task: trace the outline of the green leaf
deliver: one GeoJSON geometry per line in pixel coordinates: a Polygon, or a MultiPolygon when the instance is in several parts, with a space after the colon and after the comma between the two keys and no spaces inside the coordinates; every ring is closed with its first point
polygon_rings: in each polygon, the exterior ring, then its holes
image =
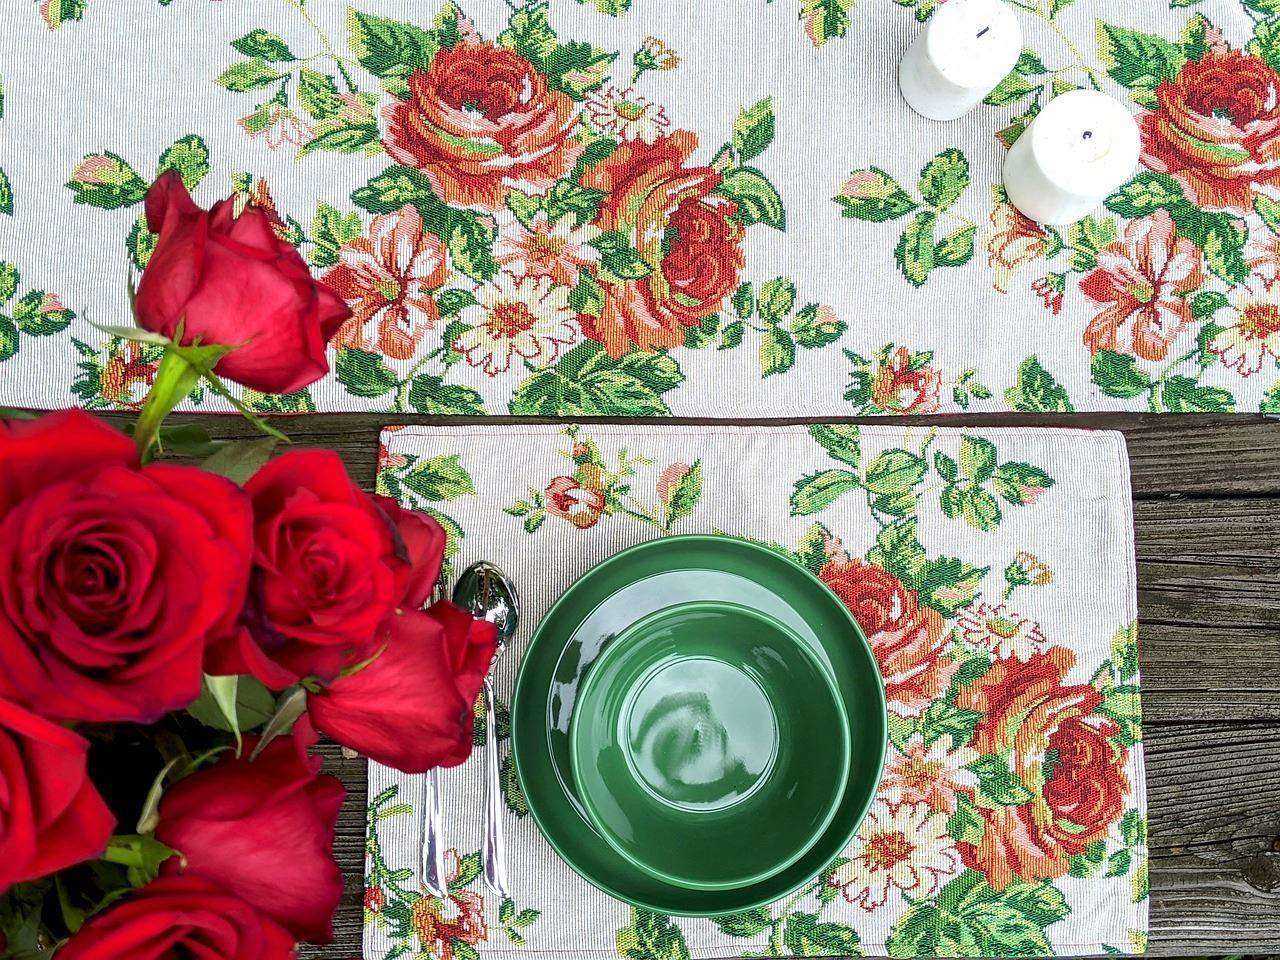
{"type": "Polygon", "coordinates": [[[376,146],[378,150],[373,152],[380,152],[380,134],[376,122],[368,123],[345,123],[319,130],[313,138],[302,145],[298,152],[298,157],[303,157],[318,151],[324,151],[345,154],[371,152],[370,148],[376,146]]]}
{"type": "Polygon", "coordinates": [[[540,199],[540,206],[549,222],[554,223],[566,215],[572,214],[580,226],[595,220],[598,215],[600,202],[604,199],[605,193],[600,190],[584,187],[570,180],[558,180],[540,199]]]}
{"type": "Polygon", "coordinates": [[[948,617],[954,616],[956,611],[972,603],[976,596],[983,577],[987,574],[989,567],[977,567],[952,557],[940,557],[926,563],[919,573],[917,587],[922,601],[948,617]]]}
{"type": "Polygon", "coordinates": [[[786,227],[785,211],[781,198],[773,184],[759,171],[750,167],[738,167],[726,172],[715,192],[734,201],[738,206],[733,218],[746,225],[762,223],[781,231],[786,227]]]}
{"type": "Polygon", "coordinates": [[[930,564],[926,554],[917,537],[917,521],[915,517],[908,517],[884,526],[877,535],[874,547],[868,553],[867,560],[893,574],[910,589],[918,589],[930,564]]]}
{"type": "Polygon", "coordinates": [[[603,232],[590,243],[600,251],[600,265],[609,276],[603,277],[606,282],[610,282],[614,279],[621,281],[640,279],[652,273],[653,267],[635,249],[625,235],[616,231],[603,232]]]}
{"type": "Polygon", "coordinates": [[[935,252],[935,266],[954,267],[961,266],[971,261],[974,251],[974,242],[977,228],[971,226],[960,228],[945,237],[937,245],[935,252]]]}
{"type": "Polygon", "coordinates": [[[998,501],[987,491],[980,487],[973,487],[965,491],[962,502],[962,516],[966,523],[983,532],[992,530],[1001,523],[1002,516],[998,501]]]}
{"type": "Polygon", "coordinates": [[[298,73],[298,94],[299,102],[310,117],[315,120],[327,120],[337,115],[344,106],[336,81],[332,76],[318,72],[307,67],[301,67],[298,73]]]}
{"type": "Polygon", "coordinates": [[[258,28],[231,42],[231,46],[244,56],[260,58],[272,62],[285,62],[297,59],[290,50],[286,42],[278,35],[261,28],[258,28]]]}
{"type": "Polygon", "coordinates": [[[985,832],[985,824],[972,801],[964,793],[957,795],[956,809],[948,821],[948,832],[956,841],[976,845],[982,842],[985,832]]]}
{"type": "Polygon", "coordinates": [[[267,61],[258,56],[250,59],[236,62],[219,75],[216,82],[228,90],[234,92],[244,92],[269,86],[283,79],[286,75],[270,65],[267,61]]]}
{"type": "Polygon", "coordinates": [[[791,281],[783,277],[777,277],[763,284],[760,290],[757,305],[759,316],[767,322],[776,323],[788,315],[794,306],[796,295],[796,287],[791,281]]]}
{"type": "Polygon", "coordinates": [[[1230,301],[1223,293],[1216,291],[1199,291],[1188,300],[1194,318],[1198,320],[1206,320],[1219,310],[1229,305],[1230,301]]]}
{"type": "Polygon", "coordinates": [[[510,402],[510,412],[515,415],[566,416],[670,416],[670,411],[661,395],[683,382],[684,377],[677,362],[667,354],[633,352],[616,359],[609,356],[599,344],[589,341],[578,345],[561,357],[554,366],[531,376],[517,388],[510,402]]]}
{"type": "Polygon", "coordinates": [[[242,732],[248,732],[266,723],[275,711],[275,696],[261,683],[250,675],[237,677],[206,677],[201,695],[187,708],[187,712],[201,723],[214,729],[230,732],[237,729],[242,732]]]}
{"type": "Polygon", "coordinates": [[[941,210],[947,209],[957,201],[970,182],[969,164],[963,153],[955,148],[948,148],[940,153],[927,163],[922,171],[919,186],[920,193],[928,203],[941,210]]]}
{"type": "Polygon", "coordinates": [[[700,460],[695,460],[689,469],[669,493],[667,505],[667,525],[673,524],[692,515],[694,509],[702,497],[703,485],[703,472],[700,460]]]}
{"type": "Polygon", "coordinates": [[[473,852],[464,856],[459,857],[458,866],[455,876],[449,880],[448,886],[451,891],[461,890],[473,883],[479,878],[482,867],[482,860],[479,852],[473,852]]]}
{"type": "Polygon", "coordinates": [[[3,169],[0,169],[0,213],[8,215],[12,215],[14,211],[14,195],[11,182],[8,176],[3,169]]]}
{"type": "Polygon", "coordinates": [[[719,916],[711,918],[716,927],[727,936],[739,938],[753,938],[772,927],[773,919],[769,908],[762,906],[738,913],[719,916]]]}
{"type": "Polygon", "coordinates": [[[502,758],[500,774],[502,794],[507,808],[518,818],[522,818],[528,815],[529,811],[526,798],[520,785],[515,768],[513,756],[509,753],[502,758]]]}
{"type": "Polygon", "coordinates": [[[420,413],[431,415],[472,415],[479,416],[484,414],[484,402],[482,397],[475,389],[455,384],[445,384],[441,378],[426,374],[421,374],[413,379],[407,398],[410,405],[420,413]]]}
{"type": "Polygon", "coordinates": [[[14,304],[12,310],[12,318],[21,332],[33,336],[48,336],[65,330],[75,316],[73,312],[64,308],[49,309],[45,304],[46,293],[41,290],[31,290],[14,304]]]}
{"type": "Polygon", "coordinates": [[[363,235],[363,225],[358,214],[353,212],[344,216],[334,206],[321,202],[311,223],[310,238],[314,244],[307,257],[312,265],[319,268],[326,268],[334,265],[338,262],[340,248],[363,235]]]}
{"type": "Polygon", "coordinates": [[[974,436],[965,435],[961,438],[959,452],[959,467],[965,477],[977,484],[983,483],[994,475],[997,461],[997,451],[995,445],[987,439],[974,436]]]}
{"type": "Polygon", "coordinates": [[[895,179],[883,170],[875,166],[862,170],[854,171],[844,185],[840,194],[833,199],[843,207],[842,214],[847,217],[873,222],[886,222],[900,217],[917,209],[919,205],[900,185],[895,179]]]}
{"type": "Polygon", "coordinates": [[[401,483],[415,494],[429,501],[447,501],[476,492],[472,478],[466,469],[461,465],[459,455],[452,454],[417,460],[412,467],[400,476],[401,483]]]}
{"type": "Polygon", "coordinates": [[[455,221],[445,238],[453,266],[468,277],[481,282],[490,280],[498,272],[492,251],[496,230],[479,217],[471,213],[457,212],[455,221]]]}
{"type": "Polygon", "coordinates": [[[1274,234],[1280,235],[1280,201],[1257,192],[1254,196],[1254,208],[1268,228],[1274,234]]]}
{"type": "Polygon", "coordinates": [[[1035,356],[1030,356],[1020,364],[1015,385],[1006,390],[1004,395],[1007,403],[1015,410],[1026,412],[1072,412],[1074,408],[1066,391],[1051,374],[1046,371],[1035,356]]]}
{"type": "Polygon", "coordinates": [[[616,940],[619,954],[626,960],[690,960],[690,953],[680,928],[667,916],[639,908],[632,908],[630,922],[618,931],[616,940]]]}
{"type": "Polygon", "coordinates": [[[982,712],[958,708],[942,700],[938,700],[931,703],[919,720],[919,732],[924,744],[928,746],[945,736],[950,738],[953,749],[969,743],[972,737],[977,724],[983,717],[982,712]]]}
{"type": "Polygon", "coordinates": [[[896,260],[903,275],[914,286],[919,287],[924,284],[935,264],[936,250],[934,239],[934,229],[938,215],[931,211],[922,211],[915,216],[903,232],[894,251],[896,260]]]}
{"type": "Polygon", "coordinates": [[[334,365],[335,375],[352,396],[370,398],[383,396],[396,388],[399,384],[397,377],[386,365],[377,353],[351,348],[341,348],[337,351],[334,365]]]}
{"type": "Polygon", "coordinates": [[[731,298],[731,303],[737,316],[744,320],[749,318],[755,313],[755,301],[751,282],[743,282],[735,291],[731,298]]]}
{"type": "Polygon", "coordinates": [[[881,452],[867,466],[865,480],[866,488],[875,494],[896,494],[910,490],[923,479],[928,469],[926,461],[916,454],[904,449],[896,448],[881,452]]]}
{"type": "Polygon", "coordinates": [[[188,190],[194,190],[203,180],[210,170],[210,155],[206,142],[198,135],[190,134],[180,138],[163,152],[159,159],[157,175],[169,171],[174,171],[179,174],[188,190]]]}
{"type": "Polygon", "coordinates": [[[1275,69],[1280,69],[1280,19],[1268,19],[1257,22],[1254,26],[1254,37],[1249,42],[1246,49],[1249,53],[1262,59],[1275,69]]]}
{"type": "Polygon", "coordinates": [[[855,468],[860,464],[861,452],[858,426],[850,424],[814,424],[809,427],[810,436],[821,445],[832,458],[855,468]]]}
{"type": "Polygon", "coordinates": [[[1101,350],[1094,354],[1091,363],[1091,372],[1093,381],[1106,395],[1121,398],[1130,398],[1145,394],[1152,386],[1151,378],[1139,369],[1133,357],[1105,350],[1101,350]]]}
{"type": "Polygon", "coordinates": [[[20,346],[18,329],[11,319],[0,313],[0,362],[4,362],[14,356],[18,351],[20,346]]]}
{"type": "Polygon", "coordinates": [[[1266,393],[1260,402],[1259,410],[1261,413],[1275,415],[1280,414],[1280,384],[1277,384],[1266,393]]]}
{"type": "Polygon", "coordinates": [[[775,133],[775,119],[771,97],[766,97],[748,109],[741,110],[733,123],[732,144],[740,161],[744,162],[761,154],[773,141],[775,133]]]}
{"type": "Polygon", "coordinates": [[[858,954],[859,936],[853,928],[840,923],[820,921],[817,914],[796,910],[787,916],[784,931],[784,944],[789,952],[798,956],[815,956],[819,957],[850,956],[858,954]]]}
{"type": "Polygon", "coordinates": [[[13,263],[6,261],[0,261],[0,306],[6,303],[15,295],[20,279],[19,271],[13,263]]]}
{"type": "Polygon", "coordinates": [[[271,457],[278,443],[275,438],[266,437],[247,440],[234,441],[226,443],[201,463],[202,469],[226,478],[239,485],[246,483],[271,457]]]}
{"type": "Polygon", "coordinates": [[[1158,209],[1170,209],[1187,203],[1182,186],[1169,175],[1148,171],[1137,175],[1119,188],[1106,199],[1105,204],[1108,209],[1124,217],[1137,219],[1148,215],[1158,209]]]}
{"type": "Polygon", "coordinates": [[[967,769],[975,774],[979,781],[979,795],[998,805],[1020,805],[1027,802],[1033,798],[1033,794],[1011,771],[1007,763],[1003,758],[988,754],[967,765],[967,769]]]}
{"type": "Polygon", "coordinates": [[[1181,47],[1160,37],[1110,24],[1100,20],[1097,24],[1098,56],[1112,78],[1124,87],[1142,92],[1150,92],[1163,81],[1175,79],[1188,58],[1181,47]]]}
{"type": "Polygon", "coordinates": [[[426,31],[412,24],[363,13],[350,7],[347,19],[350,46],[357,59],[369,72],[382,79],[387,89],[393,93],[405,92],[407,77],[416,69],[426,69],[439,46],[438,41],[426,31]]]}
{"type": "Polygon", "coordinates": [[[848,470],[838,469],[829,469],[808,475],[796,482],[790,500],[791,516],[811,515],[820,512],[828,507],[844,494],[859,487],[858,477],[848,470]]]}
{"type": "Polygon", "coordinates": [[[112,835],[102,856],[104,861],[124,866],[130,886],[138,887],[143,886],[156,878],[163,863],[171,857],[175,856],[177,852],[149,835],[112,835]]]}
{"type": "Polygon", "coordinates": [[[86,204],[104,209],[117,209],[139,203],[144,197],[149,186],[122,157],[108,151],[101,154],[89,154],[77,165],[74,177],[65,184],[75,194],[74,202],[86,204]]]}
{"type": "Polygon", "coordinates": [[[1053,486],[1054,480],[1045,471],[1028,463],[1011,461],[1000,465],[995,475],[994,485],[997,493],[1010,503],[1017,505],[1025,505],[1033,502],[1045,490],[1053,486]]]}
{"type": "Polygon", "coordinates": [[[820,308],[816,305],[810,304],[798,311],[792,324],[790,330],[798,345],[807,349],[821,348],[837,341],[847,330],[848,326],[846,322],[835,317],[829,309],[820,308]]]}
{"type": "Polygon", "coordinates": [[[1203,386],[1198,385],[1196,381],[1186,376],[1169,376],[1163,380],[1160,390],[1160,398],[1165,407],[1171,412],[1230,412],[1234,410],[1235,400],[1232,394],[1224,388],[1203,386]]]}
{"type": "Polygon", "coordinates": [[[787,332],[779,328],[773,327],[762,333],[759,350],[759,358],[762,374],[765,378],[791,369],[795,362],[796,352],[795,342],[787,332]]]}

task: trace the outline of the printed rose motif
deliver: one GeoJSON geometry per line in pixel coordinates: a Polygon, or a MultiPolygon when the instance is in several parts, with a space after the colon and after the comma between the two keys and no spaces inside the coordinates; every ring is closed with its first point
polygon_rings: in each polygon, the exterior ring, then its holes
{"type": "Polygon", "coordinates": [[[870,381],[870,402],[882,411],[925,414],[935,412],[939,406],[939,395],[942,379],[941,373],[930,365],[914,363],[911,351],[899,346],[883,363],[878,366],[870,381]]]}
{"type": "Polygon", "coordinates": [[[192,956],[206,960],[290,960],[294,955],[294,941],[287,931],[242,900],[205,879],[194,877],[161,877],[92,918],[58,951],[59,960],[179,960],[192,956]]]}
{"type": "Polygon", "coordinates": [[[277,150],[286,144],[301,147],[311,140],[315,134],[312,128],[302,121],[293,110],[274,102],[270,102],[254,112],[240,119],[238,123],[252,139],[263,135],[269,149],[277,150]]]}
{"type": "Polygon", "coordinates": [[[432,896],[423,896],[414,903],[412,909],[412,926],[425,953],[439,960],[455,960],[457,944],[463,944],[472,947],[487,940],[488,930],[484,914],[484,899],[477,891],[465,889],[453,890],[453,883],[460,875],[460,859],[455,849],[445,851],[445,863],[448,879],[449,895],[444,902],[432,896]]]}
{"type": "Polygon", "coordinates": [[[76,733],[0,699],[0,802],[0,895],[15,883],[39,878],[100,855],[112,833],[115,821],[86,772],[88,743],[76,733]]]}
{"type": "Polygon", "coordinates": [[[709,167],[685,166],[697,143],[694,134],[680,130],[647,144],[640,140],[625,143],[583,176],[583,185],[606,192],[598,222],[603,230],[621,232],[652,271],[642,279],[603,283],[605,302],[599,317],[583,316],[584,333],[603,344],[609,354],[618,358],[634,348],[649,351],[682,345],[686,328],[717,312],[737,283],[744,261],[740,246],[744,229],[734,218],[736,203],[713,194],[721,176],[709,167]]]}
{"type": "Polygon", "coordinates": [[[416,70],[408,78],[408,96],[385,108],[387,127],[383,145],[397,162],[423,170],[438,196],[449,204],[495,209],[503,205],[507,187],[517,187],[527,192],[543,191],[573,166],[584,147],[572,136],[579,121],[571,98],[548,88],[546,80],[525,57],[506,48],[469,40],[436,52],[427,71],[416,70]]]}
{"type": "Polygon", "coordinates": [[[1003,604],[993,605],[985,601],[978,602],[958,612],[956,627],[958,635],[967,644],[1001,658],[1017,657],[1024,659],[1043,648],[1045,638],[1039,624],[1012,611],[1003,604]]]}
{"type": "Polygon", "coordinates": [[[0,422],[0,694],[54,719],[151,722],[190,703],[199,693],[205,643],[229,631],[244,601],[251,545],[250,506],[242,491],[227,480],[193,468],[159,463],[141,468],[131,439],[81,412],[63,412],[28,421],[0,422]]]}
{"type": "Polygon", "coordinates": [[[943,736],[927,747],[917,735],[905,744],[902,750],[893,750],[887,761],[878,794],[892,805],[925,803],[933,810],[950,814],[955,812],[959,793],[971,792],[977,787],[977,775],[964,767],[978,759],[977,752],[967,747],[951,748],[951,737],[943,736]]]}
{"type": "MultiPolygon", "coordinates": [[[[113,341],[109,347],[99,380],[99,395],[110,404],[129,407],[137,407],[154,381],[158,360],[147,351],[149,346],[137,341],[113,341]]],[[[154,353],[160,352],[152,347],[154,353]]]]}
{"type": "Polygon", "coordinates": [[[1152,216],[1127,223],[1122,239],[1097,252],[1098,266],[1079,282],[1084,295],[1107,307],[1088,324],[1082,339],[1091,351],[1108,350],[1156,361],[1165,359],[1170,345],[1193,320],[1186,295],[1198,289],[1204,280],[1200,250],[1186,238],[1178,236],[1168,212],[1158,209],[1152,216]]]}
{"type": "Polygon", "coordinates": [[[1122,814],[1129,785],[1124,772],[1125,752],[1109,742],[1116,725],[1093,714],[1103,699],[1094,686],[1062,684],[1076,657],[1067,647],[1052,647],[1025,660],[1010,658],[997,660],[985,676],[959,692],[956,706],[983,714],[970,745],[981,754],[1007,757],[1011,774],[1033,794],[1028,802],[1015,806],[976,807],[986,826],[981,842],[958,845],[966,864],[982,871],[993,889],[1001,890],[1015,878],[1031,881],[1057,878],[1069,871],[1070,859],[1096,840],[1103,839],[1122,814]]]}
{"type": "Polygon", "coordinates": [[[510,211],[504,210],[497,213],[498,235],[493,256],[500,267],[517,277],[550,277],[556,286],[572,287],[577,283],[582,268],[599,260],[599,250],[590,243],[600,235],[600,229],[592,224],[577,225],[574,215],[570,213],[562,216],[554,223],[548,222],[545,212],[539,211],[526,222],[522,222],[510,211]]]}
{"type": "Polygon", "coordinates": [[[155,837],[181,854],[184,862],[172,858],[165,863],[165,871],[204,878],[240,898],[288,930],[295,938],[326,944],[332,937],[332,917],[343,892],[343,879],[332,852],[336,820],[346,791],[335,777],[320,774],[320,758],[307,755],[316,738],[304,720],[290,736],[273,740],[254,761],[248,760],[254,741],[240,757],[225,755],[216,764],[177,782],[163,794],[155,837]]]}
{"type": "Polygon", "coordinates": [[[988,262],[993,272],[995,289],[1002,293],[1008,293],[1015,271],[1020,267],[1043,257],[1049,246],[1049,235],[1043,227],[1028,218],[1005,200],[997,200],[989,217],[992,229],[988,242],[988,262]]]}
{"type": "Polygon", "coordinates": [[[591,123],[599,132],[628,141],[638,140],[651,145],[657,141],[669,128],[670,122],[664,107],[641,95],[631,88],[620,89],[612,84],[590,93],[584,106],[591,123]]]}
{"type": "Polygon", "coordinates": [[[849,608],[867,636],[881,669],[890,709],[902,716],[915,717],[946,690],[957,668],[954,658],[947,653],[943,619],[937,611],[922,605],[914,592],[907,590],[897,578],[879,567],[854,559],[835,557],[827,562],[819,572],[820,578],[849,608]]]}
{"type": "Polygon", "coordinates": [[[339,262],[322,279],[351,309],[351,317],[338,328],[333,344],[363,350],[375,349],[392,360],[411,360],[427,331],[436,327],[440,314],[432,292],[444,283],[447,275],[445,247],[438,237],[424,231],[422,217],[415,206],[407,205],[395,213],[374,217],[367,237],[357,237],[338,250],[339,262]]]}
{"type": "Polygon", "coordinates": [[[1224,366],[1235,371],[1244,378],[1260,372],[1268,355],[1273,365],[1280,362],[1280,280],[1267,281],[1255,276],[1234,293],[1234,306],[1238,318],[1235,324],[1220,331],[1209,341],[1208,348],[1220,357],[1224,366]]]}
{"type": "Polygon", "coordinates": [[[1156,89],[1157,108],[1141,117],[1142,161],[1151,169],[1172,175],[1183,184],[1194,201],[1201,206],[1243,213],[1251,209],[1254,191],[1280,186],[1280,76],[1263,59],[1233,50],[1209,49],[1201,59],[1188,62],[1175,79],[1163,81],[1156,89]]]}
{"type": "Polygon", "coordinates": [[[595,525],[602,515],[606,505],[606,498],[602,491],[582,485],[571,476],[559,476],[552,479],[545,490],[546,509],[549,514],[565,519],[580,529],[586,529],[595,525]]]}
{"type": "Polygon", "coordinates": [[[209,212],[197,207],[177,173],[164,173],[146,194],[146,224],[160,237],[140,281],[134,306],[140,327],[173,338],[181,325],[184,343],[218,344],[235,347],[214,367],[217,373],[257,391],[286,393],[302,389],[327,374],[326,343],[351,313],[334,292],[312,278],[296,248],[278,236],[272,215],[252,205],[237,214],[235,197],[218,202],[209,212]]]}
{"type": "Polygon", "coordinates": [[[893,890],[914,901],[929,897],[937,891],[943,879],[958,872],[961,866],[955,843],[947,829],[947,814],[937,813],[923,802],[892,805],[881,799],[872,804],[853,844],[851,860],[836,869],[832,882],[849,902],[867,911],[883,908],[893,890]]]}
{"type": "Polygon", "coordinates": [[[477,303],[459,312],[459,321],[472,325],[454,341],[454,349],[465,355],[468,365],[481,368],[491,377],[507,371],[516,357],[534,366],[546,366],[555,360],[562,348],[575,342],[580,337],[575,315],[568,302],[569,288],[555,285],[550,276],[529,276],[519,279],[504,271],[496,275],[493,281],[476,292],[477,303]]]}
{"type": "Polygon", "coordinates": [[[476,619],[445,600],[424,611],[408,611],[395,618],[395,629],[387,645],[372,662],[308,697],[308,710],[317,729],[334,740],[374,760],[407,773],[420,773],[437,766],[454,767],[467,759],[472,749],[473,706],[493,655],[497,635],[492,624],[476,619]]]}
{"type": "Polygon", "coordinates": [[[255,547],[250,589],[243,627],[235,637],[210,649],[209,670],[215,673],[249,672],[276,690],[309,676],[332,680],[343,667],[370,656],[388,636],[392,614],[412,592],[419,606],[429,594],[440,567],[446,535],[433,518],[403,510],[388,499],[370,497],[352,482],[340,457],[329,451],[292,451],[267,463],[244,485],[253,507],[255,547]]]}

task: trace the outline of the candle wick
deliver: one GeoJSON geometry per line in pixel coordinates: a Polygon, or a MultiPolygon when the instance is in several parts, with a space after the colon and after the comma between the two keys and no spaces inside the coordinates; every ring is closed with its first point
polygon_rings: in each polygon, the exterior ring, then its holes
{"type": "Polygon", "coordinates": [[[990,25],[983,27],[977,34],[977,38],[980,39],[990,30],[990,25]]]}
{"type": "Polygon", "coordinates": [[[1082,134],[1082,139],[1087,140],[1092,139],[1093,135],[1093,131],[1089,130],[1085,130],[1082,134]]]}

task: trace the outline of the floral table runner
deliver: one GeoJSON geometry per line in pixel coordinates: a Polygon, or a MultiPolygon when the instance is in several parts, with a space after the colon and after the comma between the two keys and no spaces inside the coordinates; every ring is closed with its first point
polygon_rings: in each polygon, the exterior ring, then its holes
{"type": "MultiPolygon", "coordinates": [[[[1014,0],[1027,42],[1016,68],[973,115],[948,125],[919,119],[898,96],[895,65],[936,0],[735,0],[710,7],[681,0],[461,0],[407,4],[384,0],[44,0],[13,6],[0,43],[0,403],[105,408],[135,405],[155,372],[159,347],[116,339],[90,325],[127,323],[126,276],[146,264],[155,240],[140,215],[145,188],[160,171],[177,170],[204,206],[229,193],[278,213],[282,231],[355,311],[333,341],[330,376],[306,391],[244,398],[260,411],[352,410],[583,415],[837,415],[975,410],[1280,411],[1280,7],[1270,0],[1014,0]],[[1141,119],[1142,168],[1094,214],[1065,229],[1040,229],[1004,202],[999,169],[1007,148],[1050,96],[1085,85],[1120,96],[1141,119]]],[[[225,408],[212,394],[195,406],[225,408]]]]}
{"type": "Polygon", "coordinates": [[[596,563],[635,543],[671,534],[724,532],[766,542],[811,570],[851,607],[870,638],[885,680],[892,740],[881,790],[853,845],[823,875],[784,903],[712,920],[675,919],[619,904],[578,879],[539,836],[506,756],[502,770],[512,899],[499,901],[484,886],[480,866],[482,773],[481,755],[443,776],[450,885],[445,902],[424,893],[418,873],[420,779],[371,764],[365,897],[365,959],[427,956],[448,960],[547,955],[634,960],[793,955],[992,956],[1142,952],[1146,944],[1148,848],[1137,651],[1135,574],[1127,458],[1120,434],[1064,430],[974,430],[833,426],[758,428],[541,426],[491,428],[392,428],[383,433],[378,490],[438,516],[449,531],[453,572],[480,558],[498,562],[519,583],[524,607],[520,633],[498,669],[498,736],[509,738],[509,695],[528,632],[561,591],[596,563]]]}

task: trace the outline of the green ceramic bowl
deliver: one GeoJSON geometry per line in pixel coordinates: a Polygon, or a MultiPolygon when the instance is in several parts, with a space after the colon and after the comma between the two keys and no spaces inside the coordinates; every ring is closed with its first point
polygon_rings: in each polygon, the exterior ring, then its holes
{"type": "Polygon", "coordinates": [[[611,896],[640,908],[671,915],[710,916],[734,913],[781,899],[813,881],[847,848],[872,799],[879,779],[886,743],[887,717],[881,680],[871,650],[848,610],[815,576],[774,550],[727,536],[667,537],[634,547],[600,564],[571,586],[547,612],[523,653],[512,708],[512,747],[517,773],[533,819],[551,846],[574,871],[611,896]],[[796,862],[761,881],[729,890],[700,890],[673,885],[636,868],[600,836],[574,791],[569,736],[570,722],[585,674],[611,640],[645,616],[674,605],[702,601],[733,602],[774,618],[795,633],[815,654],[832,675],[849,720],[851,768],[836,814],[823,834],[796,862]]]}
{"type": "Polygon", "coordinates": [[[738,604],[709,600],[670,607],[646,616],[616,637],[593,664],[579,690],[570,728],[571,762],[577,795],[596,829],[627,862],[663,882],[694,889],[719,890],[752,885],[791,865],[815,843],[835,817],[847,778],[850,759],[848,719],[832,678],[803,640],[779,621],[738,604]]]}

